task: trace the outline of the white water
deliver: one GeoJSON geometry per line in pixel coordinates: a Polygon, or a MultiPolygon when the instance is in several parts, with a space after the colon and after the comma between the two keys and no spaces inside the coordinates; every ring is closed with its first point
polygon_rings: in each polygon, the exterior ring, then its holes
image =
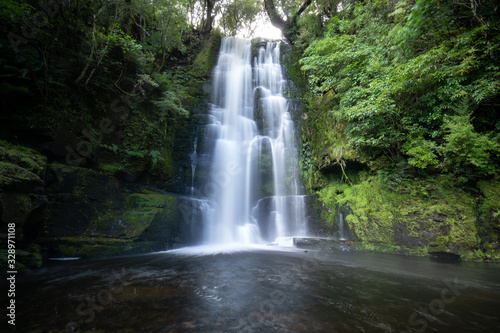
{"type": "Polygon", "coordinates": [[[222,41],[219,58],[213,74],[213,94],[210,112],[210,122],[207,129],[211,157],[210,182],[204,186],[204,192],[213,202],[213,211],[210,220],[204,221],[204,241],[209,244],[251,244],[267,242],[273,242],[277,239],[288,239],[292,236],[306,234],[306,220],[304,210],[304,197],[298,172],[297,153],[293,123],[288,110],[288,103],[283,94],[285,83],[280,62],[280,43],[269,43],[264,47],[260,47],[257,54],[252,60],[252,44],[250,40],[226,38],[222,41]],[[257,218],[263,215],[261,209],[266,209],[264,218],[257,218]],[[257,205],[264,200],[268,205],[257,205]]]}

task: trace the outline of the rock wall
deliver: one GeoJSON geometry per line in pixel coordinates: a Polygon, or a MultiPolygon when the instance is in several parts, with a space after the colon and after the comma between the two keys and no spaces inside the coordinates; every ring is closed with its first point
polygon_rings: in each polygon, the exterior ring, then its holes
{"type": "Polygon", "coordinates": [[[474,194],[456,186],[444,175],[432,180],[408,179],[398,183],[385,182],[375,176],[368,176],[352,186],[327,186],[319,192],[319,197],[330,210],[323,212],[323,218],[334,227],[337,222],[334,218],[336,205],[350,205],[350,214],[345,217],[345,222],[349,227],[354,244],[350,248],[360,250],[415,255],[446,257],[459,257],[465,260],[500,260],[500,220],[498,214],[499,208],[500,182],[494,179],[478,183],[480,192],[474,194]]]}
{"type": "MultiPolygon", "coordinates": [[[[0,215],[2,227],[6,231],[8,224],[14,223],[16,227],[16,246],[19,271],[40,267],[43,260],[53,257],[92,257],[166,250],[177,246],[190,244],[200,238],[196,230],[201,228],[201,221],[205,207],[201,200],[159,190],[154,183],[128,182],[126,177],[120,178],[89,169],[56,163],[47,164],[47,158],[33,150],[3,142],[0,145],[0,215]]],[[[5,264],[7,250],[2,250],[1,262],[2,268],[5,264]]]]}

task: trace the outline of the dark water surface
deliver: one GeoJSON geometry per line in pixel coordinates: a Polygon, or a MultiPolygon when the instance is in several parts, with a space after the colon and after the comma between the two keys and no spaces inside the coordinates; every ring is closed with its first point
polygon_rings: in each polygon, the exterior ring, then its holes
{"type": "Polygon", "coordinates": [[[202,254],[192,251],[170,252],[96,260],[53,262],[47,267],[27,276],[18,276],[16,288],[16,332],[475,332],[500,332],[500,265],[480,263],[450,263],[436,262],[423,258],[365,253],[323,253],[311,251],[264,249],[255,248],[238,251],[218,251],[202,254]]]}

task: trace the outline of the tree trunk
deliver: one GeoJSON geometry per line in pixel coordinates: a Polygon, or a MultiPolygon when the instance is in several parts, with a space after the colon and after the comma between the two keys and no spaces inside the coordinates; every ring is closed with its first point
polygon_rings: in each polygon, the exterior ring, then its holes
{"type": "Polygon", "coordinates": [[[294,15],[289,20],[285,20],[281,17],[276,8],[273,0],[264,0],[264,6],[267,13],[273,26],[281,30],[285,38],[292,42],[296,33],[297,21],[299,17],[307,8],[312,2],[312,0],[305,0],[294,15]]]}
{"type": "Polygon", "coordinates": [[[208,35],[211,32],[214,18],[213,11],[214,5],[217,0],[206,0],[206,17],[205,24],[203,28],[203,33],[208,35]]]}
{"type": "Polygon", "coordinates": [[[287,23],[279,14],[274,4],[274,0],[264,0],[264,4],[266,12],[267,12],[271,22],[273,26],[283,31],[286,27],[286,23],[287,23]]]}

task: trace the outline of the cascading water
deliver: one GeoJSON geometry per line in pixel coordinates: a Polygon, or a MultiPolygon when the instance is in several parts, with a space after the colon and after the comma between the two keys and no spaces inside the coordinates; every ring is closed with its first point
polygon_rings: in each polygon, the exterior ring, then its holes
{"type": "Polygon", "coordinates": [[[210,220],[204,222],[204,239],[206,243],[250,243],[269,242],[279,238],[306,234],[306,220],[304,211],[304,197],[299,175],[293,123],[288,108],[288,102],[282,93],[285,83],[280,62],[280,42],[259,46],[258,52],[252,60],[252,41],[233,38],[223,38],[219,58],[213,74],[213,94],[210,109],[209,123],[205,129],[208,151],[211,161],[209,181],[204,187],[204,194],[211,199],[213,210],[210,220]]]}
{"type": "Polygon", "coordinates": [[[190,156],[191,164],[191,195],[195,194],[194,193],[194,180],[197,162],[198,157],[197,152],[197,139],[195,139],[194,142],[194,147],[193,151],[190,156]]]}
{"type": "Polygon", "coordinates": [[[344,217],[342,212],[340,212],[339,215],[339,236],[340,240],[343,240],[344,238],[344,217]]]}

